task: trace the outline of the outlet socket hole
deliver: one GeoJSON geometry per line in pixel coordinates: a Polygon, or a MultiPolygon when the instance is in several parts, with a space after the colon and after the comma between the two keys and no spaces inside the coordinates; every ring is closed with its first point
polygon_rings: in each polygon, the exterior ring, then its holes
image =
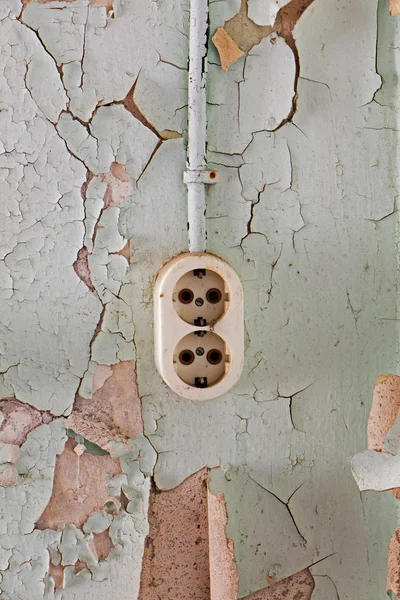
{"type": "Polygon", "coordinates": [[[195,357],[193,352],[189,349],[185,349],[180,352],[179,357],[179,361],[184,365],[189,365],[193,363],[195,357]]]}
{"type": "Polygon", "coordinates": [[[222,295],[220,290],[216,288],[212,288],[207,291],[206,296],[207,301],[211,304],[216,304],[220,302],[222,298],[222,295]]]}
{"type": "MultiPolygon", "coordinates": [[[[179,301],[183,304],[189,304],[193,301],[194,295],[192,291],[189,289],[185,288],[180,291],[178,295],[179,301]]],[[[197,304],[197,299],[196,302],[197,304]]]]}
{"type": "Polygon", "coordinates": [[[207,354],[207,359],[210,364],[215,365],[219,364],[222,360],[222,354],[220,350],[216,349],[211,349],[207,354]]]}

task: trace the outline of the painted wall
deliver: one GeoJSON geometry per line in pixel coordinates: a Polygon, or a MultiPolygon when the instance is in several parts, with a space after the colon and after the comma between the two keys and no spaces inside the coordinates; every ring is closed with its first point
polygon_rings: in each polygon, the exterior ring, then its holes
{"type": "Polygon", "coordinates": [[[253,600],[283,597],[319,600],[385,600],[387,551],[397,520],[397,502],[390,494],[358,493],[347,459],[366,447],[366,429],[374,381],[379,374],[398,371],[397,292],[397,146],[399,17],[390,17],[386,0],[320,0],[285,3],[265,0],[216,0],[210,2],[210,38],[221,26],[246,53],[223,72],[217,50],[210,40],[208,83],[208,160],[221,179],[207,194],[208,250],[228,261],[241,276],[245,293],[246,364],[239,385],[224,398],[203,404],[179,399],[163,384],[153,364],[152,289],[159,267],[186,248],[186,191],[182,182],[185,154],[188,4],[171,0],[77,0],[68,2],[4,0],[0,5],[0,120],[1,276],[0,439],[0,590],[4,600],[135,598],[231,600],[255,594],[253,600]]]}

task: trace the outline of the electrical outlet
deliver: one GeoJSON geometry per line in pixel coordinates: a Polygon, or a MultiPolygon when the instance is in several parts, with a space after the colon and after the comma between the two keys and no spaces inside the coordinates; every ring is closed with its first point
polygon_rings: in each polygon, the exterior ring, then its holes
{"type": "Polygon", "coordinates": [[[189,253],[178,256],[165,265],[158,275],[155,288],[155,358],[159,373],[172,390],[180,396],[191,400],[209,400],[220,396],[230,390],[237,382],[242,372],[244,353],[243,295],[241,283],[237,275],[227,263],[215,256],[207,253],[189,253]]]}

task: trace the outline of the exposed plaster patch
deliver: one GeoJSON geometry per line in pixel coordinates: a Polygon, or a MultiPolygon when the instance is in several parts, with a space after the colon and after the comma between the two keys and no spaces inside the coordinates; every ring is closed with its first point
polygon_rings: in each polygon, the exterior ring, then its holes
{"type": "Polygon", "coordinates": [[[278,582],[245,598],[245,600],[280,600],[284,598],[286,600],[311,600],[315,586],[314,579],[309,570],[306,569],[278,582]]]}
{"type": "MultiPolygon", "coordinates": [[[[374,388],[372,406],[369,416],[367,429],[368,439],[368,449],[373,450],[381,450],[385,449],[385,440],[386,436],[394,425],[400,410],[400,377],[395,375],[380,375],[378,378],[374,388]]],[[[390,490],[396,498],[400,500],[400,489],[390,490]]]]}
{"type": "Polygon", "coordinates": [[[127,441],[135,438],[143,432],[143,427],[141,413],[141,404],[137,389],[135,366],[134,361],[123,361],[109,367],[105,365],[97,366],[94,376],[93,394],[91,399],[86,399],[78,396],[75,402],[73,412],[67,421],[67,426],[86,439],[106,450],[110,441],[127,441]]]}
{"type": "Polygon", "coordinates": [[[216,32],[212,38],[212,40],[217,49],[218,50],[221,62],[221,68],[225,71],[241,57],[244,56],[244,53],[239,47],[236,43],[229,35],[224,28],[218,28],[216,32]]]}
{"type": "Polygon", "coordinates": [[[104,208],[106,209],[120,205],[124,200],[130,196],[132,192],[132,187],[129,176],[126,171],[126,166],[115,162],[111,164],[110,173],[100,174],[101,180],[107,184],[107,187],[104,198],[104,208]]]}
{"type": "Polygon", "coordinates": [[[30,405],[20,402],[14,398],[10,398],[0,401],[0,411],[2,415],[2,420],[0,426],[0,442],[7,444],[14,444],[21,446],[25,441],[28,434],[34,429],[43,423],[47,424],[51,422],[53,418],[51,414],[47,412],[40,412],[30,405]]]}
{"type": "Polygon", "coordinates": [[[91,279],[91,275],[88,263],[88,257],[89,253],[87,248],[84,245],[78,252],[76,261],[73,264],[74,269],[78,277],[83,281],[90,291],[94,291],[94,286],[91,279]]]}
{"type": "Polygon", "coordinates": [[[131,257],[130,240],[128,240],[124,247],[116,253],[124,257],[128,263],[130,263],[131,257]]]}
{"type": "Polygon", "coordinates": [[[400,596],[400,527],[397,528],[392,537],[389,548],[388,561],[387,586],[387,591],[391,590],[396,596],[400,596]]]}
{"type": "MultiPolygon", "coordinates": [[[[91,346],[99,363],[111,365],[133,346],[132,315],[123,302],[116,302],[112,294],[122,297],[132,306],[137,329],[138,367],[144,396],[146,428],[160,451],[156,480],[165,484],[177,481],[206,462],[214,465],[229,460],[251,464],[257,470],[257,480],[286,502],[290,495],[287,482],[295,489],[306,476],[307,482],[296,494],[291,505],[304,535],[317,553],[323,543],[335,544],[343,554],[342,564],[334,573],[351,597],[378,597],[377,584],[368,581],[364,543],[365,529],[378,519],[367,516],[361,524],[354,509],[356,495],[338,467],[349,447],[347,426],[354,429],[362,411],[354,391],[354,379],[362,387],[368,373],[375,370],[377,355],[383,363],[393,351],[390,332],[381,321],[376,329],[376,306],[385,314],[391,314],[390,294],[386,292],[389,279],[392,233],[390,229],[367,230],[360,215],[365,216],[362,202],[356,216],[352,198],[345,198],[331,178],[333,145],[343,164],[341,190],[353,189],[353,185],[369,186],[363,158],[379,138],[376,131],[354,152],[355,135],[353,123],[358,117],[347,112],[344,121],[338,116],[354,103],[355,90],[372,81],[373,66],[368,49],[359,47],[375,26],[369,17],[376,9],[356,3],[336,3],[332,8],[321,0],[323,18],[301,33],[304,50],[310,49],[310,56],[302,62],[302,68],[321,69],[320,82],[309,82],[307,70],[302,81],[303,112],[296,117],[296,124],[308,133],[306,137],[292,126],[282,128],[274,140],[277,145],[287,134],[292,168],[291,192],[279,196],[271,182],[262,193],[262,186],[253,191],[251,201],[241,197],[237,171],[241,156],[226,157],[223,192],[229,201],[219,202],[218,209],[209,196],[210,223],[220,224],[219,228],[209,230],[209,248],[217,248],[240,270],[250,301],[257,303],[257,310],[250,309],[246,321],[248,348],[248,377],[244,376],[234,395],[205,408],[184,405],[167,391],[148,364],[152,364],[151,333],[151,295],[154,274],[166,260],[185,246],[184,218],[185,192],[170,174],[184,166],[185,155],[179,140],[155,147],[138,177],[139,182],[130,202],[121,205],[119,226],[132,238],[132,272],[125,280],[124,262],[108,265],[109,254],[122,252],[126,239],[115,238],[116,214],[103,220],[100,213],[104,203],[104,189],[99,185],[91,207],[90,200],[85,208],[94,208],[92,249],[97,245],[93,259],[97,292],[107,306],[100,321],[101,334],[91,346]],[[347,361],[360,347],[349,328],[340,293],[344,281],[355,288],[355,307],[363,306],[357,322],[361,342],[374,336],[378,343],[371,354],[364,343],[362,367],[347,361]],[[334,91],[349,79],[355,87],[341,103],[332,104],[329,89],[323,82],[325,73],[335,73],[329,86],[334,91]],[[375,275],[372,295],[369,275],[357,270],[359,255],[367,256],[375,275]],[[299,395],[294,394],[323,371],[325,384],[299,395]],[[293,223],[303,211],[307,225],[292,245],[293,223]],[[349,557],[356,543],[361,579],[354,584],[354,557],[349,557]],[[329,490],[329,502],[324,496],[327,471],[335,480],[335,489],[329,490]],[[355,37],[353,30],[342,25],[358,20],[360,15],[366,16],[355,37]],[[321,445],[335,448],[334,456],[324,453],[322,469],[319,458],[321,445]],[[217,425],[217,435],[204,437],[201,432],[209,429],[211,422],[217,425]],[[335,65],[331,35],[341,48],[335,65]],[[338,525],[337,512],[342,526],[344,513],[350,523],[344,532],[338,525]],[[367,299],[364,304],[356,301],[359,289],[367,299]],[[337,261],[333,261],[326,248],[334,248],[337,261]],[[154,223],[162,224],[157,230],[157,245],[154,241],[154,223]],[[346,77],[353,64],[357,66],[351,77],[346,77]],[[314,43],[319,34],[322,39],[321,47],[314,43]],[[160,199],[168,198],[168,211],[160,199]],[[354,171],[360,174],[358,183],[354,181],[354,171]],[[112,253],[107,251],[110,234],[112,253]],[[368,303],[374,307],[373,314],[368,312],[368,303]],[[240,243],[250,228],[252,234],[240,243]],[[289,411],[292,407],[294,416],[290,422],[289,411]],[[265,468],[265,455],[268,459],[268,474],[265,468]],[[338,23],[331,26],[337,12],[338,23]],[[271,335],[266,344],[265,330],[271,335]],[[355,46],[346,47],[351,39],[355,46]],[[121,337],[130,341],[125,346],[121,337]],[[338,510],[343,500],[344,510],[338,510]],[[329,319],[320,318],[329,313],[329,319]]],[[[40,295],[51,296],[52,303],[41,307],[40,328],[49,328],[49,319],[43,318],[57,306],[52,316],[57,325],[56,340],[64,345],[73,333],[72,321],[79,334],[71,342],[71,349],[60,357],[60,364],[72,359],[86,368],[88,356],[81,349],[87,347],[99,318],[100,307],[72,272],[60,296],[54,293],[63,283],[66,267],[69,275],[78,250],[82,246],[83,228],[79,226],[63,238],[66,214],[70,212],[68,223],[83,221],[74,204],[67,204],[68,190],[59,201],[63,219],[50,245],[40,252],[32,251],[32,245],[40,238],[51,237],[53,222],[45,217],[42,235],[38,236],[41,225],[35,222],[33,236],[27,240],[26,233],[19,233],[21,245],[28,244],[26,255],[17,254],[1,272],[7,281],[4,294],[17,299],[9,310],[16,313],[15,321],[7,320],[3,329],[22,341],[46,367],[36,380],[20,368],[4,364],[5,369],[17,386],[22,378],[38,391],[32,402],[42,402],[41,395],[55,394],[51,401],[59,405],[66,385],[56,367],[48,376],[48,368],[60,348],[46,339],[38,343],[37,327],[32,338],[26,339],[27,324],[32,327],[31,297],[38,293],[37,273],[49,273],[49,282],[56,280],[58,285],[48,288],[48,280],[41,282],[40,295]],[[51,255],[50,267],[45,261],[35,265],[23,288],[24,278],[13,281],[22,261],[41,260],[45,252],[51,255]],[[89,327],[76,319],[76,312],[95,313],[89,327]],[[19,304],[29,304],[23,326],[15,328],[22,315],[19,304]],[[75,248],[66,265],[60,259],[72,244],[75,248]],[[70,313],[64,314],[61,309],[70,304],[74,307],[70,313]],[[42,379],[47,377],[51,384],[45,389],[42,379]],[[71,292],[78,285],[79,298],[71,292]],[[82,295],[90,300],[81,303],[82,295]]],[[[165,45],[148,69],[146,85],[151,96],[151,75],[155,60],[162,60],[161,67],[166,80],[170,68],[184,71],[187,49],[179,31],[187,13],[180,4],[158,3],[140,5],[136,3],[117,4],[115,19],[106,22],[103,10],[93,10],[83,3],[72,30],[63,25],[77,44],[71,49],[79,51],[79,60],[62,67],[64,80],[75,95],[71,109],[89,121],[99,102],[111,102],[125,95],[148,52],[129,52],[133,38],[139,50],[160,43],[165,45]],[[86,40],[84,57],[82,32],[86,40]]],[[[125,544],[125,551],[113,556],[113,571],[118,572],[119,588],[133,597],[139,569],[132,573],[132,562],[139,564],[146,523],[143,513],[148,482],[139,467],[137,450],[125,463],[127,474],[116,476],[115,487],[124,485],[133,515],[124,515],[113,524],[111,534],[120,551],[125,544]],[[125,564],[125,579],[120,573],[125,564]]],[[[46,537],[58,532],[36,532],[21,542],[7,572],[2,594],[13,599],[42,597],[48,556],[46,537]]],[[[41,134],[45,139],[44,148],[51,143],[51,130],[30,103],[27,91],[22,106],[12,98],[12,133],[5,127],[7,154],[2,164],[7,171],[12,159],[18,163],[9,179],[13,185],[23,178],[26,185],[33,170],[28,164],[22,177],[18,160],[31,161],[32,148],[40,147],[41,134]],[[24,114],[33,115],[37,128],[17,129],[16,121],[24,114]],[[22,159],[16,151],[22,144],[27,151],[22,159]],[[35,135],[31,146],[29,135],[35,135]]],[[[84,180],[85,170],[80,158],[73,160],[62,144],[51,148],[48,158],[44,153],[35,164],[43,180],[60,181],[64,190],[69,181],[84,180]],[[60,157],[61,170],[45,174],[43,165],[51,163],[55,155],[60,157]],[[74,173],[67,172],[68,163],[78,164],[74,173]]],[[[112,584],[104,580],[101,586],[84,567],[76,580],[74,567],[66,566],[66,580],[76,583],[62,597],[89,598],[115,594],[112,584]]],[[[42,217],[34,212],[44,205],[43,188],[32,196],[29,211],[20,203],[23,219],[34,213],[38,223],[42,217]]],[[[218,140],[218,128],[228,132],[234,120],[220,118],[217,106],[210,110],[210,122],[218,140]]],[[[61,403],[69,409],[78,384],[76,379],[61,403]]],[[[86,392],[90,393],[91,378],[97,366],[93,360],[88,369],[86,392]]],[[[377,216],[390,212],[377,193],[377,216]]],[[[213,10],[228,4],[225,11],[237,10],[235,2],[214,2],[213,10]]],[[[264,539],[272,534],[260,512],[255,523],[265,527],[264,539]]],[[[8,81],[17,81],[10,62],[5,71],[8,81]]],[[[6,509],[22,505],[10,495],[5,503],[6,509]]],[[[72,530],[64,539],[65,546],[80,537],[72,530]]],[[[171,118],[171,107],[164,113],[159,102],[156,107],[163,119],[171,118]]],[[[46,26],[53,22],[47,11],[39,21],[46,26]]],[[[335,584],[327,579],[330,597],[335,598],[335,584]]],[[[265,145],[264,166],[268,163],[272,151],[265,145]]],[[[4,238],[14,247],[13,235],[7,233],[4,238]]],[[[54,118],[44,99],[40,98],[50,118],[54,118]]],[[[12,40],[9,47],[14,52],[20,41],[12,40]]],[[[90,541],[82,538],[82,556],[90,541]]],[[[238,154],[247,145],[247,141],[236,145],[238,154]]],[[[371,227],[388,227],[388,223],[370,223],[371,227]]],[[[289,160],[281,150],[283,169],[289,160]]],[[[134,155],[142,143],[135,139],[134,155]]],[[[20,230],[32,227],[28,219],[20,230]]],[[[64,14],[59,10],[56,18],[61,22],[64,14]]],[[[230,102],[233,96],[231,88],[226,92],[230,102]]],[[[237,71],[235,86],[243,74],[237,71]]],[[[148,101],[143,100],[143,110],[147,112],[148,101]]],[[[5,393],[12,393],[13,385],[6,387],[5,393]]],[[[386,155],[383,145],[376,153],[386,155]]],[[[362,119],[371,119],[371,114],[364,113],[362,119]]],[[[87,563],[78,558],[81,569],[87,563]]],[[[21,389],[24,400],[29,395],[21,389]]],[[[33,444],[31,454],[38,453],[33,444]]],[[[31,191],[39,184],[34,180],[31,191]]],[[[110,118],[118,120],[119,112],[110,118]]],[[[257,575],[257,554],[254,571],[257,575]]]]}
{"type": "Polygon", "coordinates": [[[209,545],[207,501],[207,489],[208,471],[204,469],[194,474],[173,490],[161,492],[152,491],[150,499],[149,520],[150,528],[143,559],[139,600],[173,600],[190,598],[194,600],[210,600],[209,545]]]}
{"type": "Polygon", "coordinates": [[[400,4],[399,0],[390,0],[390,15],[395,15],[400,14],[400,4]]]}
{"type": "Polygon", "coordinates": [[[103,387],[104,384],[107,379],[112,376],[113,372],[112,368],[107,365],[98,365],[93,375],[92,390],[92,394],[95,394],[96,391],[103,387]]]}
{"type": "Polygon", "coordinates": [[[75,442],[70,439],[66,444],[63,452],[57,458],[52,495],[49,503],[36,523],[37,529],[56,529],[65,523],[70,523],[80,528],[92,513],[103,509],[106,502],[115,499],[108,491],[108,477],[122,473],[119,461],[108,456],[95,456],[86,453],[80,456],[74,452],[75,442]]]}
{"type": "Polygon", "coordinates": [[[94,7],[100,8],[103,7],[106,9],[108,15],[113,9],[113,0],[89,0],[89,4],[94,7]]]}
{"type": "Polygon", "coordinates": [[[228,519],[224,495],[222,494],[215,495],[208,491],[209,562],[210,576],[211,600],[235,600],[237,597],[239,579],[236,566],[233,541],[227,537],[226,528],[228,519]]]}
{"type": "Polygon", "coordinates": [[[110,537],[109,532],[109,527],[103,531],[99,533],[93,533],[93,539],[96,552],[99,561],[105,560],[109,555],[112,548],[115,547],[110,537]]]}
{"type": "MultiPolygon", "coordinates": [[[[382,375],[378,377],[374,390],[372,406],[368,422],[368,446],[369,450],[358,454],[351,459],[350,463],[352,471],[360,490],[372,489],[380,491],[390,490],[396,498],[400,500],[400,480],[398,476],[400,456],[399,431],[400,385],[400,377],[395,375],[382,375]]],[[[387,590],[394,592],[397,596],[400,592],[400,568],[399,564],[400,546],[400,541],[399,529],[396,529],[392,537],[389,548],[387,579],[387,590]]]]}
{"type": "Polygon", "coordinates": [[[235,545],[235,555],[240,575],[238,596],[242,598],[265,588],[266,580],[266,575],[270,572],[275,575],[276,580],[291,576],[294,568],[300,570],[310,565],[312,561],[312,555],[307,548],[307,542],[299,531],[294,515],[291,511],[290,499],[285,503],[274,494],[261,486],[248,476],[245,469],[225,468],[225,473],[220,469],[216,469],[211,472],[211,492],[224,492],[226,500],[228,515],[238,514],[238,505],[246,506],[251,501],[253,508],[251,513],[242,513],[240,519],[228,519],[227,536],[233,540],[235,545]],[[279,549],[275,548],[273,562],[270,544],[261,528],[257,513],[268,516],[268,526],[272,532],[269,539],[280,539],[279,549]],[[290,561],[287,560],[287,553],[290,547],[290,561]]]}
{"type": "Polygon", "coordinates": [[[395,375],[380,375],[374,388],[372,404],[368,422],[368,448],[380,450],[384,448],[384,442],[386,436],[394,425],[400,409],[400,377],[395,375]]]}
{"type": "MultiPolygon", "coordinates": [[[[226,536],[227,512],[223,494],[215,495],[208,490],[208,469],[203,469],[191,476],[173,490],[165,491],[153,491],[151,495],[149,517],[150,527],[143,562],[140,599],[178,599],[185,600],[196,598],[207,600],[237,600],[238,581],[233,542],[226,536]]],[[[267,588],[263,588],[254,594],[246,596],[246,600],[277,600],[283,596],[289,600],[310,600],[314,584],[313,578],[307,569],[267,588]]]]}
{"type": "MultiPolygon", "coordinates": [[[[54,581],[55,590],[59,589],[63,589],[65,585],[65,577],[64,568],[61,564],[55,565],[50,561],[48,574],[54,581]]],[[[70,0],[73,1],[75,0],[70,0]]]]}
{"type": "Polygon", "coordinates": [[[248,15],[248,11],[247,0],[242,0],[239,12],[230,19],[225,22],[224,29],[229,35],[238,45],[242,49],[247,52],[254,46],[260,43],[263,38],[268,36],[276,30],[273,25],[264,27],[256,24],[248,15]]]}

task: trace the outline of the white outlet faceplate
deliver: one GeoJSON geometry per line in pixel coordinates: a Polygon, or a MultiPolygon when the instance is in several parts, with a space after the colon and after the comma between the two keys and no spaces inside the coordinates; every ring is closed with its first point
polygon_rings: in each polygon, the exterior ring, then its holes
{"type": "Polygon", "coordinates": [[[158,275],[155,288],[155,357],[158,370],[164,380],[175,393],[184,398],[201,401],[217,398],[230,390],[237,382],[242,372],[244,355],[243,292],[239,277],[228,264],[216,256],[206,253],[186,253],[178,256],[165,265],[158,275]]]}

